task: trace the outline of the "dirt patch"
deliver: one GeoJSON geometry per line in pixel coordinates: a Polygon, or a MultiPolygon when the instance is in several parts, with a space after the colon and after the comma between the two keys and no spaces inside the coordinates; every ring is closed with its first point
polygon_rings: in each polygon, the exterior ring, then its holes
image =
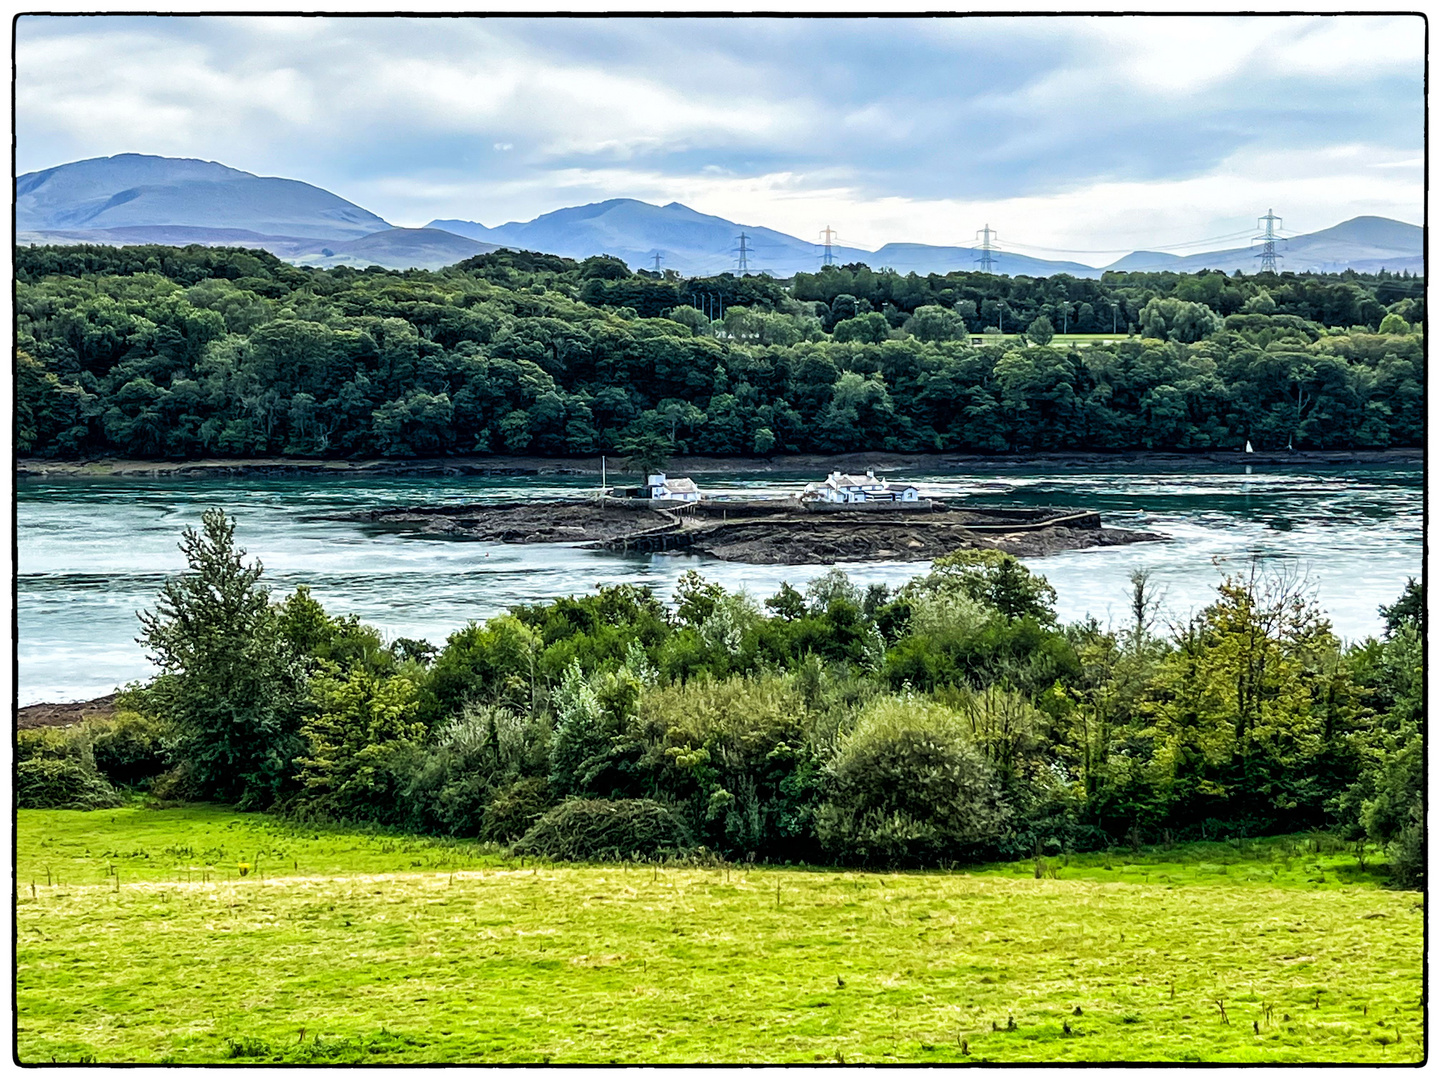
{"type": "Polygon", "coordinates": [[[658,528],[672,528],[680,524],[676,514],[652,508],[647,504],[552,502],[548,503],[497,503],[478,505],[410,508],[370,511],[358,516],[361,521],[409,531],[485,541],[512,543],[566,543],[606,541],[658,528]]]}
{"type": "Polygon", "coordinates": [[[90,701],[69,703],[40,703],[17,709],[17,729],[69,726],[90,719],[107,720],[114,715],[116,694],[110,694],[90,701]]]}
{"type": "Polygon", "coordinates": [[[711,539],[696,538],[688,550],[725,560],[762,564],[828,563],[880,561],[928,561],[958,550],[992,548],[1018,556],[1043,556],[1063,551],[1164,539],[1158,534],[1111,528],[1074,528],[1062,526],[1012,533],[975,532],[961,525],[921,527],[901,525],[861,525],[843,531],[790,529],[778,532],[759,525],[729,526],[711,539]]]}

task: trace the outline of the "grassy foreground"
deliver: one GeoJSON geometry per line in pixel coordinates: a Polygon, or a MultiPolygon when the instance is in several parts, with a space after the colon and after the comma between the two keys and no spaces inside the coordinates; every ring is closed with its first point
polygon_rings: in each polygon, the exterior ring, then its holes
{"type": "Polygon", "coordinates": [[[154,811],[134,807],[109,812],[20,811],[17,838],[17,1027],[21,1062],[837,1062],[1061,1061],[1412,1062],[1423,1060],[1423,910],[1419,894],[1385,891],[1351,853],[1318,853],[1298,838],[1053,860],[1038,880],[1033,862],[954,873],[867,873],[791,868],[525,867],[471,845],[334,830],[296,830],[268,818],[204,806],[154,811]]]}

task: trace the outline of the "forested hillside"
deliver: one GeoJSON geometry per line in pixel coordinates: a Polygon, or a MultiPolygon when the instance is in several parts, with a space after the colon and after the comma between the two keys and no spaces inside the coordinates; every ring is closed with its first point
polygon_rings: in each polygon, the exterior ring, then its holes
{"type": "Polygon", "coordinates": [[[852,264],[780,283],[766,277],[685,279],[631,272],[622,262],[497,251],[437,272],[296,268],[265,253],[233,248],[27,247],[17,250],[17,448],[26,455],[114,454],[143,457],[302,455],[587,454],[653,448],[716,455],[855,450],[992,452],[1091,449],[1327,448],[1419,446],[1423,436],[1423,279],[1410,276],[1108,273],[1100,280],[1012,278],[970,273],[906,277],[852,264]],[[1055,334],[1111,334],[1083,344],[1055,334]]]}

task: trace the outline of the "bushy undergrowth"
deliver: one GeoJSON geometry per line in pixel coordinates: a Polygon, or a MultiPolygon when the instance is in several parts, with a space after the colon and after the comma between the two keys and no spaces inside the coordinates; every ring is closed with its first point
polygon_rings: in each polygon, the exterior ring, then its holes
{"type": "Polygon", "coordinates": [[[562,861],[647,861],[688,855],[694,846],[693,838],[680,817],[672,808],[650,799],[570,799],[544,814],[513,847],[516,854],[535,855],[562,861]]]}
{"type": "Polygon", "coordinates": [[[165,724],[132,710],[120,710],[108,721],[90,724],[90,736],[96,767],[112,784],[128,786],[145,786],[166,770],[168,758],[164,744],[171,733],[165,724]]]}
{"type": "Polygon", "coordinates": [[[98,771],[88,731],[83,726],[67,729],[45,728],[19,731],[16,742],[15,792],[17,807],[24,809],[101,809],[119,805],[124,801],[110,782],[98,771]]]}
{"type": "Polygon", "coordinates": [[[123,799],[113,786],[90,765],[77,758],[34,758],[17,764],[15,778],[17,807],[24,809],[70,809],[89,810],[115,807],[122,804],[123,799]]]}

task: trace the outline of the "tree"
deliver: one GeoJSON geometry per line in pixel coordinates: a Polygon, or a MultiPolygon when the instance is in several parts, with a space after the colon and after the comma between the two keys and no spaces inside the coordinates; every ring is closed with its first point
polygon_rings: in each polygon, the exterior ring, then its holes
{"type": "Polygon", "coordinates": [[[165,582],[153,610],[140,613],[141,642],[161,671],[152,698],[177,731],[174,753],[206,796],[268,806],[291,775],[291,765],[300,747],[292,677],[280,639],[280,620],[260,582],[264,570],[260,562],[245,564],[245,551],[234,542],[235,522],[217,507],[204,511],[200,531],[186,527],[180,546],[190,571],[165,582]]]}
{"type": "Polygon", "coordinates": [[[1347,727],[1360,709],[1344,667],[1333,662],[1339,648],[1326,619],[1310,601],[1302,581],[1284,570],[1266,574],[1255,559],[1245,573],[1227,575],[1218,587],[1219,598],[1177,633],[1176,650],[1161,663],[1148,707],[1153,719],[1155,782],[1178,812],[1197,818],[1210,815],[1204,804],[1224,800],[1236,811],[1296,826],[1316,823],[1326,794],[1315,785],[1313,763],[1326,751],[1326,730],[1347,727]]]}
{"type": "Polygon", "coordinates": [[[673,444],[665,434],[652,430],[641,430],[628,435],[616,443],[616,449],[625,456],[627,467],[644,477],[664,469],[673,450],[673,444]]]}
{"type": "Polygon", "coordinates": [[[1171,298],[1153,297],[1140,311],[1142,336],[1186,343],[1196,342],[1220,330],[1220,320],[1212,310],[1204,304],[1171,298]]]}
{"type": "Polygon", "coordinates": [[[416,720],[419,704],[415,686],[404,676],[380,676],[359,667],[343,673],[333,664],[311,684],[311,699],[316,711],[300,728],[308,749],[296,762],[305,800],[316,808],[337,816],[371,817],[388,801],[393,802],[392,782],[386,768],[387,759],[399,749],[419,742],[425,735],[425,726],[416,720]]]}
{"type": "Polygon", "coordinates": [[[1048,345],[1054,336],[1054,328],[1047,316],[1039,315],[1026,328],[1025,335],[1028,340],[1035,345],[1040,346],[1048,345]]]}
{"type": "Polygon", "coordinates": [[[1056,592],[1045,578],[1032,573],[1013,556],[993,549],[957,551],[935,560],[927,582],[931,588],[956,588],[973,599],[994,608],[1010,619],[1032,617],[1044,625],[1054,624],[1056,592]]]}
{"type": "Polygon", "coordinates": [[[904,329],[918,340],[927,342],[946,341],[960,339],[966,336],[967,332],[966,324],[960,315],[940,305],[927,305],[916,308],[914,312],[904,324],[904,329]]]}

